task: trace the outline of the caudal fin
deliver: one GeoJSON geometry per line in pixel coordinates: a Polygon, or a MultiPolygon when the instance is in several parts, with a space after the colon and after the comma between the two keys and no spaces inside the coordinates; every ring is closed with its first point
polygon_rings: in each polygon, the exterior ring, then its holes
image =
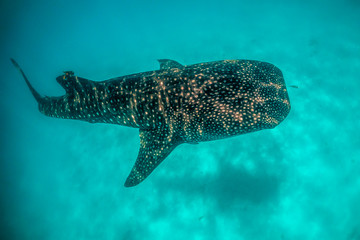
{"type": "Polygon", "coordinates": [[[23,71],[20,67],[19,65],[14,59],[10,58],[10,59],[15,67],[18,69],[24,78],[30,90],[37,101],[38,102],[40,102],[42,98],[40,94],[33,88],[23,71]]]}

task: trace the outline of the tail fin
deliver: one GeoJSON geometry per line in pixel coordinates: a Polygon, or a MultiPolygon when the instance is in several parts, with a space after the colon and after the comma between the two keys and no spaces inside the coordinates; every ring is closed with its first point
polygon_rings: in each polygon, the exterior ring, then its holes
{"type": "Polygon", "coordinates": [[[37,101],[38,102],[40,102],[42,98],[40,94],[34,89],[28,80],[22,69],[21,69],[19,65],[14,59],[10,58],[10,59],[15,67],[18,69],[24,78],[30,90],[37,101]]]}

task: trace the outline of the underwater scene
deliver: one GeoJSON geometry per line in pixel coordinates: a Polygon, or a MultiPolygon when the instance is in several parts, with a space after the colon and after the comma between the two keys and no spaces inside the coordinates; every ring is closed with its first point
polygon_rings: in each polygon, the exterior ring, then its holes
{"type": "Polygon", "coordinates": [[[310,240],[315,239],[344,240],[360,240],[360,2],[356,0],[250,1],[221,0],[145,1],[132,0],[88,1],[2,0],[0,4],[1,129],[0,166],[0,239],[9,240],[107,239],[111,240],[170,239],[310,240]],[[57,102],[71,95],[73,102],[81,102],[90,91],[97,94],[87,98],[97,108],[103,104],[99,99],[108,99],[110,105],[117,99],[130,100],[128,106],[138,103],[125,94],[128,87],[140,94],[142,101],[150,102],[156,94],[167,97],[157,99],[137,115],[126,114],[118,104],[108,111],[125,117],[118,120],[86,111],[88,104],[70,111],[64,105],[61,110],[46,105],[45,101],[57,102]],[[194,83],[213,81],[215,88],[192,89],[200,95],[191,95],[185,105],[177,105],[185,85],[175,79],[194,83]],[[183,117],[175,121],[163,119],[162,104],[168,104],[183,117]],[[126,76],[130,85],[105,85],[104,80],[126,76]],[[269,101],[270,105],[257,113],[256,107],[242,99],[249,98],[263,106],[269,101]],[[265,81],[258,84],[263,89],[255,88],[254,75],[265,81]],[[238,79],[233,69],[248,69],[238,79]],[[228,119],[240,119],[241,125],[230,125],[228,119]],[[121,88],[121,93],[114,97],[110,88],[121,88]],[[237,116],[235,109],[240,106],[244,113],[237,116]],[[19,71],[20,67],[27,78],[27,83],[19,71]],[[190,127],[194,121],[200,124],[196,128],[190,127]],[[186,111],[196,113],[196,117],[187,115],[186,111]],[[144,126],[139,118],[151,123],[144,126]],[[271,77],[277,82],[264,82],[271,77]],[[154,85],[148,85],[150,81],[159,81],[154,85]],[[181,74],[176,79],[170,74],[181,74]]]}

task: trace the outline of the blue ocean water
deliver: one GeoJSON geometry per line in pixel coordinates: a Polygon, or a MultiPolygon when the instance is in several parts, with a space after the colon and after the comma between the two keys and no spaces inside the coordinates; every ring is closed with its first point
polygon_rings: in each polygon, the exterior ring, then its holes
{"type": "Polygon", "coordinates": [[[4,0],[0,2],[1,129],[0,190],[0,239],[207,239],[333,239],[360,240],[360,97],[360,2],[355,0],[306,1],[239,1],[231,0],[187,1],[86,1],[4,0]],[[65,70],[73,70],[78,76],[98,80],[160,68],[156,59],[169,58],[187,64],[226,59],[251,59],[271,62],[282,70],[287,84],[299,87],[289,88],[292,110],[286,120],[276,128],[223,140],[192,145],[181,145],[141,184],[132,188],[124,188],[123,184],[137,156],[139,143],[138,130],[119,126],[49,118],[39,113],[37,105],[20,74],[10,63],[10,56],[18,61],[36,89],[42,94],[56,96],[65,93],[54,79],[65,70]]]}

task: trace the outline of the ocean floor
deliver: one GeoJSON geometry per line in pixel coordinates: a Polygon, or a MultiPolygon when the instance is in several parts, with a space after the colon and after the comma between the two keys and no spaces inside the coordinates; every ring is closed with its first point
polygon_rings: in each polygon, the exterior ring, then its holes
{"type": "Polygon", "coordinates": [[[360,34],[360,2],[355,0],[339,1],[188,1],[89,1],[5,1],[0,3],[1,122],[0,189],[0,239],[124,239],[129,240],[152,239],[252,239],[307,240],[313,239],[360,240],[360,34]],[[36,89],[42,94],[52,96],[65,94],[55,79],[63,70],[72,70],[79,76],[95,80],[102,80],[128,74],[159,69],[157,59],[169,58],[186,65],[195,63],[227,59],[252,59],[273,63],[282,70],[287,84],[298,88],[288,88],[292,109],[286,120],[274,129],[196,145],[182,144],[141,185],[127,189],[123,185],[135,161],[139,146],[138,130],[115,125],[97,124],[46,117],[39,112],[37,105],[20,74],[10,62],[9,57],[17,60],[36,89]]]}

